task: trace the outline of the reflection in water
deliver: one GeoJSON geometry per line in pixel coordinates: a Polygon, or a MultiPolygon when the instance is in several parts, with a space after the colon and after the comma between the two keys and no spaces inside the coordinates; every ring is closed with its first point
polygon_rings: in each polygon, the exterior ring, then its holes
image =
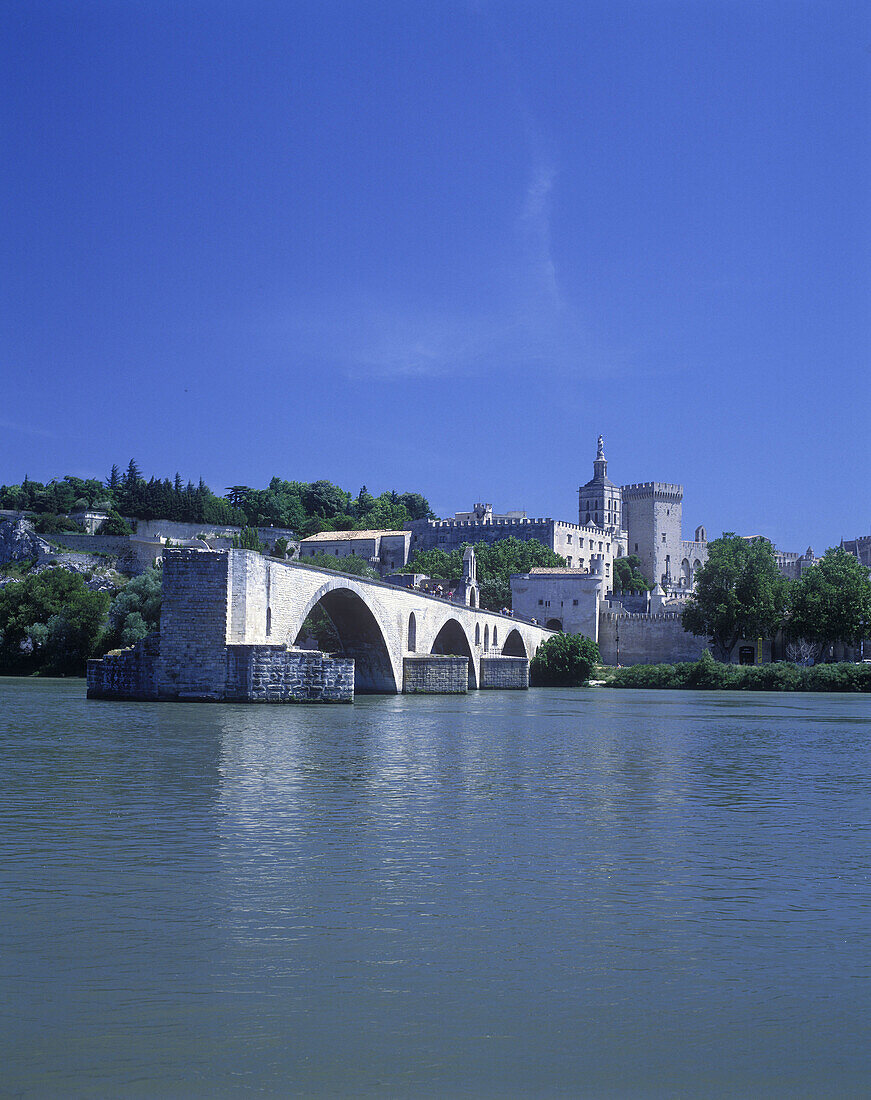
{"type": "Polygon", "coordinates": [[[851,697],[726,696],[661,692],[554,691],[360,699],[351,707],[86,703],[79,685],[3,682],[1,849],[4,900],[4,1007],[0,1043],[7,1089],[27,1095],[240,1095],[253,1091],[290,1095],[814,1095],[863,1091],[871,1065],[861,1027],[867,1007],[867,700],[851,697]]]}

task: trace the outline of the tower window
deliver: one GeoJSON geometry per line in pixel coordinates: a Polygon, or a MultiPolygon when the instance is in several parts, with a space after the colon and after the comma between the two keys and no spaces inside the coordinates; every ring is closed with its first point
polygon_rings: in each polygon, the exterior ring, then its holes
{"type": "Polygon", "coordinates": [[[666,543],[666,533],[663,533],[662,536],[662,542],[663,544],[666,543]]]}

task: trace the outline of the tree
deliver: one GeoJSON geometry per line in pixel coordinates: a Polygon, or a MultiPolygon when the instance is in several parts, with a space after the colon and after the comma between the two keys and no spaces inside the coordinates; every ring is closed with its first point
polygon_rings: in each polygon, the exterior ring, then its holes
{"type": "Polygon", "coordinates": [[[111,508],[106,518],[100,525],[97,534],[111,536],[123,536],[132,534],[131,528],[119,513],[111,508]]]}
{"type": "Polygon", "coordinates": [[[641,571],[641,565],[639,557],[634,554],[624,558],[614,559],[613,574],[614,589],[620,591],[647,591],[649,586],[641,571]]]}
{"type": "Polygon", "coordinates": [[[427,500],[420,493],[406,492],[399,495],[397,502],[405,508],[411,521],[429,518],[435,518],[427,500]]]}
{"type": "Polygon", "coordinates": [[[248,497],[253,491],[250,487],[243,485],[236,485],[227,487],[226,492],[229,503],[234,507],[244,507],[248,497]]]}
{"type": "MultiPolygon", "coordinates": [[[[497,610],[511,606],[510,576],[514,573],[524,573],[535,567],[565,567],[565,560],[537,540],[522,541],[513,536],[490,543],[479,543],[474,545],[482,609],[497,610]]],[[[418,551],[401,571],[407,573],[421,573],[434,578],[458,582],[463,576],[463,552],[469,544],[464,544],[450,553],[437,549],[418,551]]]]}
{"type": "Polygon", "coordinates": [[[233,548],[238,548],[252,550],[262,554],[266,548],[260,539],[256,528],[245,525],[239,535],[234,535],[232,542],[233,548]]]}
{"type": "Polygon", "coordinates": [[[162,568],[154,567],[129,581],[116,595],[109,609],[109,627],[104,644],[105,649],[131,646],[159,627],[162,598],[162,568]]]}
{"type": "Polygon", "coordinates": [[[802,639],[813,644],[812,658],[818,660],[827,646],[837,643],[854,646],[871,632],[871,582],[868,569],[843,547],[829,548],[821,560],[806,570],[790,586],[787,604],[787,635],[794,640],[802,639]]]}
{"type": "Polygon", "coordinates": [[[540,645],[530,663],[530,681],[535,686],[580,686],[588,681],[591,673],[600,660],[598,645],[584,635],[559,633],[540,645]]]}
{"type": "Polygon", "coordinates": [[[782,623],[786,592],[786,582],[779,572],[771,543],[764,539],[747,540],[733,533],[726,533],[720,538],[712,541],[708,548],[708,561],[698,570],[696,586],[682,615],[683,628],[696,635],[709,637],[716,659],[729,662],[734,647],[740,638],[772,637],[782,623]]]}
{"type": "Polygon", "coordinates": [[[303,496],[303,501],[309,515],[328,518],[347,514],[350,509],[350,495],[339,487],[326,480],[320,480],[306,486],[303,496]]]}
{"type": "Polygon", "coordinates": [[[142,479],[142,473],[135,460],[131,458],[124,476],[123,483],[125,489],[130,490],[142,479]]]}
{"type": "Polygon", "coordinates": [[[10,674],[43,671],[53,674],[83,675],[86,659],[92,655],[102,632],[109,600],[107,593],[91,592],[80,575],[61,568],[53,568],[0,587],[0,672],[10,674]]]}

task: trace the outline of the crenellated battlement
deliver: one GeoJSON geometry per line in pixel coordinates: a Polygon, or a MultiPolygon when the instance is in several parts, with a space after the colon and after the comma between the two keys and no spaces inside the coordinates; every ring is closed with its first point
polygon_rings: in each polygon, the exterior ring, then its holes
{"type": "Polygon", "coordinates": [[[683,491],[683,486],[679,484],[652,482],[632,483],[621,487],[624,499],[629,498],[639,499],[658,496],[682,499],[683,491]]]}

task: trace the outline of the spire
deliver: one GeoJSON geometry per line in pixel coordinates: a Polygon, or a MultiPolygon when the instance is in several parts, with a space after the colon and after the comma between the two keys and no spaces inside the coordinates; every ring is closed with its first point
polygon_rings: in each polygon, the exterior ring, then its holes
{"type": "Polygon", "coordinates": [[[594,480],[600,480],[606,478],[607,474],[607,463],[604,453],[604,445],[603,436],[599,434],[597,444],[597,451],[596,458],[593,465],[594,473],[594,480]]]}

